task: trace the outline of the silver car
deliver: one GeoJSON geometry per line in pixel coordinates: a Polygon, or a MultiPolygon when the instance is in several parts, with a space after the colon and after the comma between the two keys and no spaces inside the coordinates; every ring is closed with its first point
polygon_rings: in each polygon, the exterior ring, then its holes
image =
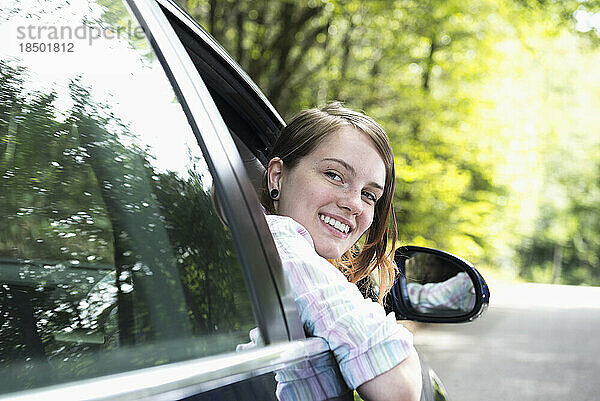
{"type": "MultiPolygon", "coordinates": [[[[210,35],[171,0],[22,1],[8,0],[0,8],[0,179],[0,399],[120,399],[267,400],[287,399],[276,387],[287,380],[309,381],[323,386],[323,375],[336,376],[338,385],[326,389],[330,400],[353,400],[354,392],[346,386],[325,340],[306,336],[256,195],[267,152],[284,121],[252,81],[210,35]],[[259,332],[264,341],[254,347],[238,347],[250,341],[249,334],[259,332]]],[[[429,322],[464,322],[478,318],[489,302],[489,290],[476,269],[464,260],[439,250],[407,246],[397,250],[396,259],[402,274],[386,307],[401,319],[429,322]],[[459,274],[467,278],[460,306],[426,305],[410,295],[412,285],[435,285],[459,274]]],[[[423,400],[447,400],[442,383],[423,362],[423,400]]]]}

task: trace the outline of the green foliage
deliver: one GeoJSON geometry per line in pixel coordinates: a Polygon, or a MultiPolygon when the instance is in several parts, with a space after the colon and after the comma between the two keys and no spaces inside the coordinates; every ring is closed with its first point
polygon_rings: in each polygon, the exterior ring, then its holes
{"type": "Polygon", "coordinates": [[[203,181],[199,159],[190,160],[192,167],[185,178],[153,166],[153,156],[136,144],[139,138],[115,115],[112,106],[95,102],[90,90],[77,79],[69,84],[71,106],[59,113],[54,92],[27,90],[28,71],[0,59],[0,223],[0,368],[3,386],[9,391],[93,376],[234,350],[236,344],[244,342],[255,322],[230,235],[214,211],[208,187],[203,181]]]}
{"type": "Polygon", "coordinates": [[[598,155],[591,129],[597,126],[598,97],[588,90],[600,85],[595,73],[584,74],[598,65],[598,31],[585,24],[585,17],[600,11],[600,1],[570,1],[552,2],[533,0],[424,1],[402,0],[396,2],[341,0],[280,1],[184,0],[178,1],[217,38],[250,75],[285,118],[302,109],[337,99],[376,118],[388,132],[396,157],[396,183],[395,206],[402,244],[413,243],[446,249],[479,263],[518,272],[531,279],[534,266],[554,265],[554,246],[564,248],[561,260],[562,282],[598,284],[595,239],[599,236],[598,228],[586,221],[597,210],[588,204],[597,190],[598,170],[567,166],[570,157],[597,165],[598,155]],[[549,192],[569,194],[568,198],[553,198],[549,192]],[[595,100],[583,104],[585,97],[595,100]]]}

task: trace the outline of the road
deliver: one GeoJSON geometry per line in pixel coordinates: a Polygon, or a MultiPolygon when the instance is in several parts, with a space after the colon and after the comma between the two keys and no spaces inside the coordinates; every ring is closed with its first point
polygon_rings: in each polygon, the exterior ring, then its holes
{"type": "Polygon", "coordinates": [[[557,401],[600,400],[600,287],[581,287],[534,284],[520,284],[492,290],[490,308],[480,319],[472,323],[453,325],[425,325],[418,328],[415,334],[415,341],[423,358],[434,368],[443,381],[453,401],[530,401],[557,401]]]}

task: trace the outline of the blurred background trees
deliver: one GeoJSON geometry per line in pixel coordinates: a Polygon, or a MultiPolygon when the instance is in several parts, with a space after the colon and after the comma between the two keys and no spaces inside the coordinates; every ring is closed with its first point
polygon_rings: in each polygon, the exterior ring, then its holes
{"type": "Polygon", "coordinates": [[[505,0],[501,1],[415,0],[381,1],[335,0],[282,1],[178,0],[214,36],[252,77],[286,120],[299,110],[337,99],[372,116],[384,126],[393,143],[396,158],[397,184],[395,203],[402,242],[439,247],[460,254],[482,266],[489,266],[536,281],[600,285],[600,75],[596,73],[600,64],[600,1],[505,0]]]}
{"type": "Polygon", "coordinates": [[[97,101],[98,93],[84,83],[90,77],[83,74],[70,80],[67,95],[73,103],[63,108],[54,103],[58,93],[34,82],[31,71],[14,60],[0,60],[0,133],[0,184],[0,231],[0,374],[8,391],[121,371],[126,366],[132,369],[188,358],[192,355],[209,355],[230,350],[247,340],[248,331],[256,326],[229,232],[215,212],[210,192],[211,180],[204,159],[189,153],[185,172],[166,168],[141,132],[117,116],[114,105],[97,101]]]}

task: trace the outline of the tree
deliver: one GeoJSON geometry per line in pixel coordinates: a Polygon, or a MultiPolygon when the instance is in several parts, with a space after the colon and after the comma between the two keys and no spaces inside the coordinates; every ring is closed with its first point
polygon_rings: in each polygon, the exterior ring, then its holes
{"type": "Polygon", "coordinates": [[[124,366],[140,367],[228,350],[243,340],[255,323],[230,235],[214,212],[203,160],[191,157],[187,176],[157,169],[152,155],[137,145],[136,134],[116,116],[111,106],[95,101],[90,89],[78,78],[70,84],[71,108],[58,113],[54,94],[25,89],[28,71],[0,60],[0,85],[3,89],[0,107],[0,153],[3,157],[0,174],[0,300],[0,357],[3,375],[10,375],[15,389],[114,372],[124,366]]]}
{"type": "MultiPolygon", "coordinates": [[[[458,1],[429,1],[361,2],[349,0],[329,0],[298,2],[236,2],[231,0],[181,1],[182,5],[224,45],[284,115],[331,100],[341,100],[353,108],[361,109],[381,122],[392,141],[396,158],[396,210],[402,242],[445,248],[481,263],[513,268],[518,249],[527,249],[522,240],[542,235],[545,220],[553,220],[552,226],[577,227],[574,206],[556,208],[551,202],[537,206],[546,189],[556,186],[570,192],[569,180],[552,181],[550,173],[526,162],[531,159],[551,161],[554,146],[561,147],[574,130],[557,119],[565,106],[543,99],[563,99],[555,93],[583,93],[575,81],[582,76],[572,64],[569,71],[551,66],[566,60],[584,61],[598,43],[597,29],[586,23],[600,8],[600,1],[578,1],[550,2],[537,0],[479,1],[466,3],[458,1]],[[566,55],[562,43],[568,35],[576,50],[566,55]],[[564,79],[558,86],[556,77],[571,76],[572,91],[564,79]],[[529,149],[531,143],[548,143],[548,148],[529,149]],[[539,112],[556,118],[537,118],[539,112]]],[[[558,251],[560,240],[552,247],[551,264],[566,266],[569,256],[558,251]]],[[[558,171],[566,169],[562,162],[552,168],[558,171]]],[[[594,141],[584,141],[588,150],[594,141]]],[[[575,122],[584,132],[583,123],[575,122]]]]}

